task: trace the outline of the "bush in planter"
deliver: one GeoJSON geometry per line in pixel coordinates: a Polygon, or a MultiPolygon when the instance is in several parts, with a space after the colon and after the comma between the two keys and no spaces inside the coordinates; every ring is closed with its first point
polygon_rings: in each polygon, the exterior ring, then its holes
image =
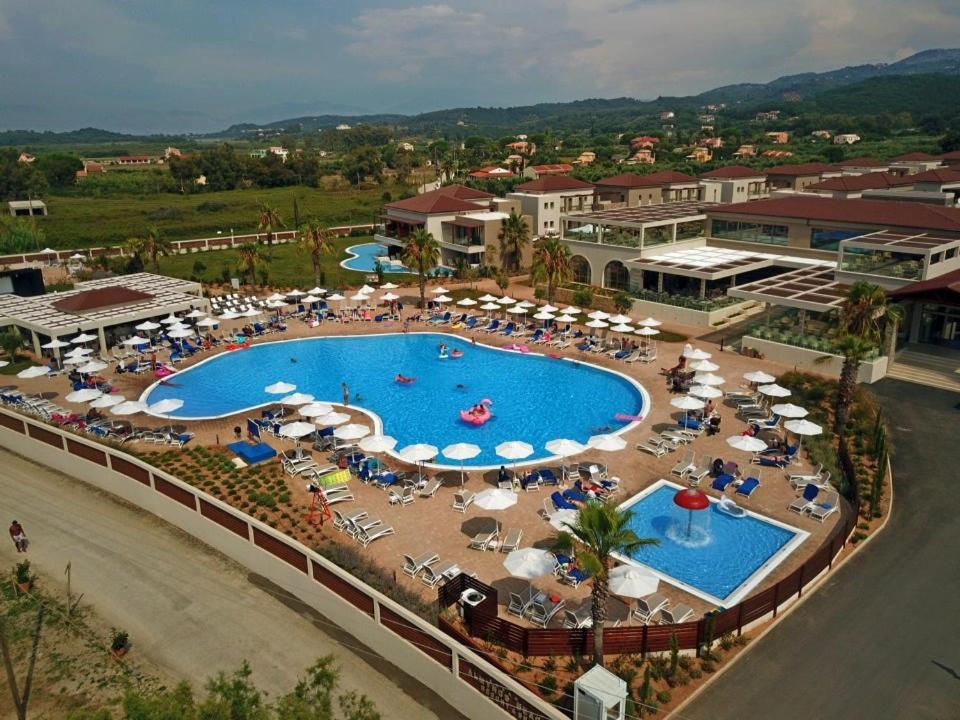
{"type": "Polygon", "coordinates": [[[670,703],[672,696],[669,690],[661,690],[656,695],[658,703],[665,705],[670,703]]]}
{"type": "Polygon", "coordinates": [[[592,305],[594,297],[593,292],[590,288],[582,287],[574,291],[573,296],[573,301],[576,306],[584,309],[588,309],[592,305]]]}
{"type": "Polygon", "coordinates": [[[111,642],[110,649],[116,653],[124,652],[129,649],[130,642],[129,639],[129,633],[124,630],[112,629],[111,642]]]}
{"type": "Polygon", "coordinates": [[[15,579],[18,586],[24,591],[29,590],[32,585],[34,578],[31,574],[30,569],[31,565],[29,560],[24,560],[24,561],[17,563],[15,567],[15,579]]]}

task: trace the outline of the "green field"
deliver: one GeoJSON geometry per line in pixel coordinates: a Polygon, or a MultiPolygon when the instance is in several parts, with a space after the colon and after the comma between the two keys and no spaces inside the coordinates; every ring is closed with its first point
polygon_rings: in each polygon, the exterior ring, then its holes
{"type": "Polygon", "coordinates": [[[176,240],[215,236],[217,232],[243,234],[256,231],[258,203],[264,202],[276,207],[288,228],[294,229],[294,199],[298,203],[301,222],[314,218],[329,225],[363,224],[373,222],[383,203],[383,192],[388,189],[397,198],[404,188],[380,186],[372,189],[320,189],[299,186],[279,188],[240,190],[183,195],[173,194],[96,198],[90,197],[52,196],[46,199],[50,215],[36,221],[45,234],[47,246],[64,249],[121,244],[129,238],[142,234],[148,225],[156,225],[168,238],[176,240]]]}
{"type": "MultiPolygon", "coordinates": [[[[165,257],[160,260],[162,274],[187,279],[194,279],[206,283],[222,283],[224,276],[224,268],[228,268],[231,276],[237,276],[237,251],[224,250],[165,257]]],[[[306,291],[315,284],[312,265],[309,255],[299,251],[294,243],[273,246],[272,259],[265,263],[269,285],[277,287],[298,287],[306,291]]],[[[341,268],[338,264],[347,257],[345,250],[349,246],[371,241],[372,237],[353,237],[334,240],[336,252],[322,259],[322,286],[329,289],[346,285],[359,286],[365,282],[366,274],[341,268]]],[[[412,281],[413,275],[390,275],[390,279],[399,284],[412,281]]],[[[263,250],[266,255],[270,250],[264,246],[263,250]]]]}

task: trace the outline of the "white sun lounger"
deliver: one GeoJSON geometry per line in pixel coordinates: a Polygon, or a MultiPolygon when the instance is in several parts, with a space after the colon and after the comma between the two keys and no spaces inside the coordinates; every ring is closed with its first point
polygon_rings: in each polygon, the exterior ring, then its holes
{"type": "Polygon", "coordinates": [[[415,556],[404,554],[403,572],[411,577],[415,577],[424,567],[435,563],[439,560],[439,556],[434,552],[428,551],[415,556]]]}
{"type": "Polygon", "coordinates": [[[656,438],[651,438],[643,442],[637,443],[636,449],[650,453],[656,457],[660,457],[667,454],[668,450],[661,442],[658,442],[656,438]]]}
{"type": "Polygon", "coordinates": [[[453,509],[458,512],[465,513],[467,508],[473,503],[475,496],[473,492],[465,490],[455,494],[453,504],[453,509]]]}
{"type": "Polygon", "coordinates": [[[654,593],[637,599],[637,606],[632,612],[633,617],[645,624],[649,623],[655,614],[660,611],[669,604],[668,599],[663,595],[659,593],[654,593]]]}
{"type": "Polygon", "coordinates": [[[434,587],[441,582],[446,580],[448,573],[457,567],[457,563],[451,560],[447,560],[436,564],[424,565],[421,575],[421,580],[429,587],[434,587]]]}
{"type": "Polygon", "coordinates": [[[688,605],[680,603],[672,607],[665,607],[660,610],[660,624],[665,625],[676,624],[680,624],[689,620],[695,613],[694,609],[688,605]]]}
{"type": "Polygon", "coordinates": [[[385,536],[394,534],[396,530],[391,526],[387,526],[382,524],[373,528],[369,531],[361,531],[356,538],[361,545],[365,547],[374,541],[385,536]]]}

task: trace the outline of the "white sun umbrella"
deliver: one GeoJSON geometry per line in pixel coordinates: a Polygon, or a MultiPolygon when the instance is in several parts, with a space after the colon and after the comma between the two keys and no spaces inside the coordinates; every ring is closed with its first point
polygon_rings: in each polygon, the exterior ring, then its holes
{"type": "Polygon", "coordinates": [[[294,289],[285,293],[285,297],[294,297],[298,298],[308,294],[298,289],[294,289]]]}
{"type": "Polygon", "coordinates": [[[139,401],[131,401],[127,400],[114,406],[109,411],[115,415],[129,415],[139,413],[146,412],[148,407],[146,403],[139,401]]]}
{"type": "Polygon", "coordinates": [[[344,295],[337,293],[335,293],[331,295],[326,299],[333,301],[342,301],[346,299],[344,295]]]}
{"type": "Polygon", "coordinates": [[[695,361],[689,364],[688,368],[697,372],[710,373],[719,370],[719,365],[709,360],[702,360],[700,361],[695,361]]]}
{"type": "Polygon", "coordinates": [[[374,292],[375,292],[375,288],[372,287],[367,284],[366,284],[360,288],[359,292],[368,295],[374,292]]]}
{"type": "Polygon", "coordinates": [[[351,424],[342,425],[336,428],[333,433],[336,438],[344,440],[358,440],[371,434],[370,428],[364,425],[356,423],[349,423],[351,424]]]}
{"type": "Polygon", "coordinates": [[[638,598],[648,595],[657,591],[659,583],[659,578],[649,571],[643,568],[626,565],[622,565],[612,570],[609,574],[609,583],[608,587],[610,592],[621,597],[638,598]]]}
{"type": "Polygon", "coordinates": [[[92,354],[93,350],[89,348],[83,347],[77,347],[69,351],[64,354],[65,357],[83,357],[92,354]]]}
{"type": "Polygon", "coordinates": [[[496,302],[499,298],[488,293],[478,298],[479,301],[484,302],[496,302]]]}
{"type": "Polygon", "coordinates": [[[718,386],[723,384],[727,381],[722,377],[708,372],[696,372],[693,378],[693,382],[701,385],[718,386]]]}
{"type": "Polygon", "coordinates": [[[511,576],[530,579],[552,574],[556,566],[556,557],[547,550],[531,547],[511,551],[502,564],[511,576]]]}
{"type": "Polygon", "coordinates": [[[579,509],[564,508],[554,512],[549,516],[548,521],[550,525],[559,531],[569,531],[569,528],[575,524],[579,515],[579,509]]]}
{"type": "Polygon", "coordinates": [[[381,285],[380,284],[380,289],[386,289],[390,290],[392,289],[396,289],[400,286],[396,284],[391,282],[388,282],[381,285]]]}
{"type": "Polygon", "coordinates": [[[314,402],[307,405],[299,407],[298,411],[301,416],[311,418],[317,418],[332,413],[333,411],[332,405],[326,403],[314,402]]]}
{"type": "Polygon", "coordinates": [[[625,315],[621,314],[617,314],[607,319],[612,323],[610,324],[629,324],[633,321],[631,318],[625,315]]]}
{"type": "Polygon", "coordinates": [[[806,435],[819,435],[824,431],[822,427],[810,421],[803,419],[795,419],[787,421],[784,425],[785,429],[800,436],[800,441],[797,450],[797,454],[793,457],[799,457],[799,453],[802,446],[802,438],[806,435]]]}
{"type": "Polygon", "coordinates": [[[317,431],[317,427],[312,423],[300,421],[295,421],[280,426],[278,434],[282,437],[299,439],[317,431]]]}
{"type": "Polygon", "coordinates": [[[523,300],[519,302],[518,301],[517,306],[525,308],[530,308],[535,307],[535,304],[531,302],[526,300],[523,300]]]}
{"type": "Polygon", "coordinates": [[[505,459],[516,461],[524,459],[533,454],[534,448],[528,443],[520,441],[506,441],[496,446],[495,451],[498,456],[505,459]]]}
{"type": "Polygon", "coordinates": [[[487,311],[493,311],[501,309],[499,305],[493,302],[488,302],[480,306],[480,309],[487,311]]]}
{"type": "Polygon", "coordinates": [[[257,317],[263,314],[262,310],[252,307],[247,309],[247,310],[240,314],[240,317],[257,317]]]}
{"type": "Polygon", "coordinates": [[[322,298],[314,295],[310,294],[301,299],[301,302],[309,304],[319,302],[323,299],[322,298]]]}
{"type": "Polygon", "coordinates": [[[440,295],[444,294],[449,291],[441,286],[439,286],[431,290],[431,293],[435,295],[440,295]]]}
{"type": "Polygon", "coordinates": [[[689,417],[689,412],[692,410],[699,410],[705,408],[705,401],[689,395],[671,399],[671,405],[685,411],[687,417],[689,417]]]}
{"type": "Polygon", "coordinates": [[[334,412],[329,412],[329,413],[318,416],[314,418],[314,422],[319,425],[328,426],[334,426],[339,425],[350,420],[350,416],[346,413],[334,412]]]}
{"type": "Polygon", "coordinates": [[[122,345],[137,346],[147,344],[150,342],[148,338],[144,338],[139,336],[135,336],[122,341],[122,345]]]}
{"type": "Polygon", "coordinates": [[[205,327],[209,328],[219,325],[219,321],[216,319],[207,317],[202,319],[197,322],[197,327],[205,327]]]}
{"type": "Polygon", "coordinates": [[[92,334],[86,333],[82,333],[71,339],[70,343],[77,344],[81,344],[85,343],[90,342],[97,339],[97,336],[92,334]]]}
{"type": "Polygon", "coordinates": [[[264,391],[271,394],[285,394],[290,393],[296,390],[296,385],[283,381],[279,381],[265,387],[264,391]]]}
{"type": "Polygon", "coordinates": [[[282,398],[279,402],[283,405],[290,406],[298,406],[311,404],[314,400],[314,396],[312,395],[299,392],[295,392],[282,398]]]}
{"type": "Polygon", "coordinates": [[[278,293],[274,293],[267,298],[267,302],[280,302],[284,300],[286,296],[278,293]]]}
{"type": "Polygon", "coordinates": [[[512,307],[506,308],[506,311],[513,314],[527,314],[527,308],[521,307],[518,304],[512,307]]]}
{"type": "Polygon", "coordinates": [[[205,316],[207,314],[203,311],[198,309],[194,309],[185,315],[185,317],[190,318],[197,318],[205,316]]]}
{"type": "Polygon", "coordinates": [[[0,360],[0,368],[8,366],[10,363],[10,361],[2,360],[0,360]]]}
{"type": "Polygon", "coordinates": [[[652,327],[650,328],[661,326],[662,322],[651,317],[647,317],[636,324],[643,327],[652,327]]]}
{"type": "Polygon", "coordinates": [[[764,384],[769,383],[774,383],[777,377],[762,371],[754,371],[743,374],[743,378],[752,383],[764,384]]]}
{"type": "Polygon", "coordinates": [[[688,391],[688,394],[698,398],[709,399],[714,399],[722,397],[724,393],[716,387],[705,385],[692,385],[688,391]]]}
{"type": "Polygon", "coordinates": [[[69,259],[74,260],[87,260],[86,256],[83,255],[79,253],[72,254],[74,255],[69,256],[69,259]]]}
{"type": "Polygon", "coordinates": [[[808,414],[808,410],[790,403],[782,403],[771,406],[772,412],[785,418],[792,419],[797,419],[806,417],[808,414]]]}
{"type": "Polygon", "coordinates": [[[97,360],[93,360],[79,367],[78,370],[81,374],[88,374],[98,372],[108,367],[106,363],[97,360]]]}
{"type": "Polygon", "coordinates": [[[109,408],[127,401],[123,395],[114,395],[108,394],[106,395],[102,395],[89,404],[91,408],[109,408]]]}
{"type": "Polygon", "coordinates": [[[589,448],[575,440],[563,438],[560,438],[548,441],[545,445],[546,450],[556,457],[567,457],[581,453],[589,448]]]}
{"type": "Polygon", "coordinates": [[[767,385],[762,385],[757,389],[763,395],[771,397],[788,397],[793,393],[788,389],[776,384],[769,384],[767,385]]]}
{"type": "Polygon", "coordinates": [[[353,301],[360,302],[364,302],[369,300],[369,298],[365,293],[359,292],[349,297],[353,301]]]}
{"type": "Polygon", "coordinates": [[[591,448],[598,450],[610,452],[618,451],[623,449],[628,445],[622,436],[611,434],[600,434],[591,436],[588,440],[587,445],[591,448]]]}
{"type": "Polygon", "coordinates": [[[387,292],[379,298],[383,301],[390,302],[399,299],[399,296],[391,292],[387,292]]]}
{"type": "Polygon", "coordinates": [[[546,304],[548,305],[541,306],[540,311],[545,312],[555,313],[560,309],[550,304],[546,304]]]}
{"type": "Polygon", "coordinates": [[[564,313],[559,316],[555,319],[559,322],[569,323],[576,322],[577,318],[569,313],[564,313]]]}
{"type": "Polygon", "coordinates": [[[195,335],[195,330],[188,328],[182,328],[173,330],[167,333],[169,337],[173,338],[178,339],[186,338],[195,335]]]}
{"type": "Polygon", "coordinates": [[[192,329],[190,325],[182,322],[170,325],[166,330],[171,331],[187,329],[192,329]]]}
{"type": "Polygon", "coordinates": [[[325,289],[315,286],[308,291],[309,294],[319,295],[323,295],[327,292],[325,289]]]}
{"type": "Polygon", "coordinates": [[[610,318],[610,314],[600,310],[596,310],[587,315],[587,317],[593,320],[605,320],[610,318]]]}
{"type": "Polygon", "coordinates": [[[459,306],[472,306],[477,305],[477,301],[471,298],[467,297],[460,300],[455,303],[459,306]]]}
{"type": "Polygon", "coordinates": [[[551,312],[542,310],[531,316],[535,319],[547,321],[555,319],[557,317],[551,312]]]}
{"type": "Polygon", "coordinates": [[[149,320],[135,326],[135,329],[141,331],[149,331],[156,330],[163,326],[160,324],[149,320]]]}
{"type": "Polygon", "coordinates": [[[502,510],[511,507],[517,503],[518,497],[516,493],[510,490],[495,488],[491,488],[480,492],[475,496],[473,504],[485,510],[502,510]]]}
{"type": "Polygon", "coordinates": [[[619,323],[612,327],[612,331],[620,333],[633,333],[635,329],[631,326],[627,324],[623,323],[619,323]]]}
{"type": "Polygon", "coordinates": [[[241,315],[233,310],[229,310],[216,317],[221,320],[230,320],[237,319],[241,315]]]}
{"type": "Polygon", "coordinates": [[[417,443],[404,448],[397,454],[405,461],[418,465],[418,479],[422,481],[422,469],[421,464],[436,457],[439,452],[438,447],[425,443],[417,443]]]}
{"type": "Polygon", "coordinates": [[[609,323],[599,319],[593,319],[586,323],[586,326],[592,328],[605,328],[609,327],[609,323]]]}
{"type": "Polygon", "coordinates": [[[732,448],[746,452],[755,453],[763,451],[768,447],[766,442],[758,437],[742,435],[738,435],[727,438],[726,442],[732,448]]]}
{"type": "Polygon", "coordinates": [[[51,372],[51,368],[49,366],[41,365],[32,366],[18,372],[17,377],[25,379],[39,377],[47,374],[51,372]]]}
{"type": "Polygon", "coordinates": [[[79,365],[88,362],[89,358],[85,355],[65,355],[62,361],[64,365],[79,365]]]}
{"type": "Polygon", "coordinates": [[[497,303],[501,305],[511,305],[516,303],[516,300],[508,296],[504,296],[496,300],[497,303]]]}
{"type": "Polygon", "coordinates": [[[360,439],[358,445],[363,452],[376,453],[389,452],[395,448],[397,441],[395,437],[379,434],[373,434],[360,439]]]}
{"type": "Polygon", "coordinates": [[[174,324],[180,322],[181,318],[172,313],[159,321],[163,324],[166,325],[174,324]]]}
{"type": "Polygon", "coordinates": [[[75,402],[79,403],[84,402],[89,402],[97,399],[103,395],[102,391],[92,388],[83,388],[70,393],[64,398],[69,402],[75,402]]]}
{"type": "Polygon", "coordinates": [[[71,343],[67,342],[58,339],[54,339],[42,345],[41,344],[41,348],[48,349],[57,349],[70,346],[71,343]]]}
{"type": "Polygon", "coordinates": [[[712,356],[711,354],[701,349],[687,346],[683,352],[683,356],[688,360],[692,361],[709,360],[712,356]]]}
{"type": "Polygon", "coordinates": [[[583,311],[579,308],[574,306],[569,306],[563,309],[564,314],[576,315],[581,313],[583,311]]]}
{"type": "Polygon", "coordinates": [[[646,337],[651,337],[660,334],[660,331],[652,327],[647,326],[643,326],[636,330],[636,334],[646,337]]]}
{"type": "Polygon", "coordinates": [[[184,403],[184,400],[173,398],[168,398],[159,401],[148,406],[148,411],[152,414],[164,416],[182,407],[184,403]]]}
{"type": "Polygon", "coordinates": [[[452,301],[452,297],[442,294],[435,297],[434,300],[436,302],[443,303],[447,303],[452,301]]]}
{"type": "Polygon", "coordinates": [[[461,487],[463,487],[465,480],[464,461],[475,457],[480,454],[482,448],[470,443],[456,443],[446,447],[442,450],[442,454],[446,457],[453,460],[459,460],[461,464],[461,487]]]}
{"type": "Polygon", "coordinates": [[[268,301],[265,306],[270,309],[274,309],[278,310],[286,306],[286,303],[282,301],[268,301]]]}

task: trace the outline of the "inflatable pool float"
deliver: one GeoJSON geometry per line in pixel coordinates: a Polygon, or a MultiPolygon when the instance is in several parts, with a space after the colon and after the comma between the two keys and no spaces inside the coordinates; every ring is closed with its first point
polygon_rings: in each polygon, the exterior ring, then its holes
{"type": "Polygon", "coordinates": [[[633,415],[621,413],[617,413],[614,418],[619,421],[636,422],[642,421],[645,417],[641,415],[633,415]]]}
{"type": "Polygon", "coordinates": [[[524,353],[528,353],[530,348],[526,345],[519,345],[514,343],[505,347],[506,350],[510,350],[519,352],[524,353]]]}
{"type": "Polygon", "coordinates": [[[175,370],[165,365],[161,365],[155,370],[154,375],[157,378],[163,378],[173,374],[175,370]]]}
{"type": "Polygon", "coordinates": [[[722,512],[733,518],[742,518],[747,516],[747,510],[740,506],[730,497],[722,497],[717,503],[717,507],[718,511],[722,512]]]}
{"type": "Polygon", "coordinates": [[[245,342],[240,344],[235,343],[227,344],[225,349],[229,351],[238,350],[242,350],[246,349],[250,347],[250,341],[245,342]]]}
{"type": "Polygon", "coordinates": [[[479,426],[484,424],[491,419],[493,415],[488,406],[492,404],[492,400],[485,399],[480,402],[481,411],[476,413],[469,410],[460,410],[460,416],[463,421],[479,426]]]}
{"type": "Polygon", "coordinates": [[[453,358],[459,358],[463,357],[463,352],[459,350],[455,349],[449,354],[453,358]]]}
{"type": "Polygon", "coordinates": [[[439,359],[447,359],[450,357],[449,356],[445,351],[441,351],[439,355],[439,359]]]}

